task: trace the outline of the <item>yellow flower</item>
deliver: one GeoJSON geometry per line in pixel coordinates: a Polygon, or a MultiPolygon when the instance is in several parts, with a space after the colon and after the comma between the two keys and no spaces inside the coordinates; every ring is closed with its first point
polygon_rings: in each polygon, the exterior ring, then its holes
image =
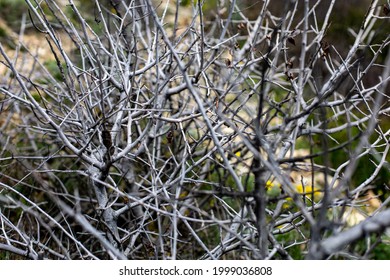
{"type": "MultiPolygon", "coordinates": [[[[314,203],[320,201],[323,195],[321,190],[319,188],[315,187],[298,184],[299,185],[294,185],[295,191],[296,193],[300,195],[305,196],[305,199],[309,200],[314,199],[314,203]]],[[[266,183],[265,187],[266,189],[266,193],[269,198],[276,198],[281,195],[282,191],[281,184],[277,182],[268,180],[266,183]]],[[[283,205],[283,209],[288,209],[294,206],[293,200],[290,196],[285,198],[285,202],[283,205]]]]}
{"type": "Polygon", "coordinates": [[[280,184],[275,183],[271,181],[267,181],[265,186],[266,190],[267,196],[271,198],[275,198],[279,196],[281,193],[281,188],[280,184]]]}
{"type": "Polygon", "coordinates": [[[296,191],[298,194],[305,195],[306,198],[310,199],[314,198],[314,201],[317,202],[322,198],[322,193],[319,188],[314,187],[314,190],[312,186],[304,186],[300,184],[295,186],[296,191]]]}
{"type": "Polygon", "coordinates": [[[268,180],[266,183],[266,189],[268,190],[273,187],[274,187],[274,183],[272,181],[268,180]]]}

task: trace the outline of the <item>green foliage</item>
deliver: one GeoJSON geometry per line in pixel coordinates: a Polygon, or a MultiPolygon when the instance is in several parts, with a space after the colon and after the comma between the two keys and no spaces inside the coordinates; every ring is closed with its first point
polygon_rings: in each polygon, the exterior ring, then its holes
{"type": "Polygon", "coordinates": [[[203,1],[203,10],[207,12],[211,10],[216,8],[218,3],[218,1],[216,0],[210,0],[208,1],[203,1]]]}
{"type": "MultiPolygon", "coordinates": [[[[314,153],[323,153],[323,155],[314,158],[314,163],[323,165],[326,164],[324,160],[325,158],[323,140],[327,140],[328,150],[339,146],[345,143],[349,143],[342,148],[332,151],[327,154],[330,167],[336,168],[347,161],[351,159],[351,153],[357,146],[360,140],[358,136],[366,130],[367,122],[359,127],[355,126],[347,128],[329,135],[324,135],[318,134],[312,135],[312,140],[306,137],[302,137],[298,140],[296,148],[301,149],[312,149],[314,153]]],[[[355,176],[352,177],[352,184],[356,186],[363,182],[372,175],[378,161],[374,156],[375,152],[372,153],[359,158],[355,176]]],[[[326,129],[331,129],[342,125],[349,122],[346,118],[342,116],[335,118],[334,113],[331,109],[328,108],[326,118],[326,129]]],[[[384,168],[380,172],[375,182],[377,185],[384,184],[390,181],[390,173],[388,169],[384,168]]],[[[320,120],[318,114],[313,114],[307,121],[316,123],[320,120]]],[[[370,142],[375,141],[378,135],[374,133],[371,137],[370,142]]],[[[361,117],[358,112],[354,114],[359,117],[361,117]]]]}
{"type": "Polygon", "coordinates": [[[3,38],[7,37],[8,34],[4,28],[0,27],[0,39],[3,38]]]}
{"type": "Polygon", "coordinates": [[[186,7],[190,5],[191,4],[191,0],[178,0],[180,1],[180,5],[184,7],[186,7]]]}
{"type": "MultiPolygon", "coordinates": [[[[63,75],[62,75],[56,60],[50,60],[43,63],[46,68],[57,81],[62,81],[63,79],[63,75]]],[[[64,71],[66,71],[66,64],[62,62],[61,66],[64,71]]]]}
{"type": "Polygon", "coordinates": [[[7,251],[0,251],[0,261],[3,260],[10,260],[10,253],[7,251]]]}
{"type": "Polygon", "coordinates": [[[389,236],[384,235],[382,236],[371,236],[360,240],[348,246],[345,251],[348,254],[337,254],[332,257],[332,259],[339,260],[349,259],[353,259],[357,256],[364,256],[365,259],[376,260],[390,260],[390,248],[389,244],[390,240],[389,236]]]}
{"type": "MultiPolygon", "coordinates": [[[[288,252],[291,257],[295,260],[301,260],[305,257],[303,253],[305,248],[306,248],[306,244],[305,243],[299,244],[299,241],[303,240],[302,239],[302,237],[300,233],[295,230],[282,234],[276,235],[276,238],[280,244],[284,247],[287,247],[286,251],[288,252]]],[[[280,256],[279,257],[280,259],[284,259],[280,256]]],[[[276,256],[277,260],[278,256],[276,256]]]]}
{"type": "Polygon", "coordinates": [[[332,24],[328,31],[328,37],[336,40],[340,42],[352,44],[354,39],[353,36],[348,36],[348,33],[345,32],[346,28],[354,28],[356,32],[358,27],[359,28],[363,18],[364,18],[366,7],[355,6],[348,7],[348,14],[340,13],[332,13],[332,24]]]}
{"type": "Polygon", "coordinates": [[[21,20],[23,14],[28,12],[27,11],[27,6],[24,0],[0,0],[0,17],[6,21],[9,26],[16,30],[20,27],[20,18],[21,20]]]}
{"type": "Polygon", "coordinates": [[[374,248],[371,253],[371,258],[369,259],[382,260],[390,260],[390,239],[388,236],[384,236],[382,242],[376,246],[374,248]]]}

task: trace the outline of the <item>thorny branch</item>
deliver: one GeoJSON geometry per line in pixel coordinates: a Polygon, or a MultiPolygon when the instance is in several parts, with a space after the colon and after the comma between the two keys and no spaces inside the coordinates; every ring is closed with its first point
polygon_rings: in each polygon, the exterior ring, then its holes
{"type": "Polygon", "coordinates": [[[0,43],[0,258],[57,259],[270,259],[367,257],[368,252],[348,245],[373,238],[385,243],[387,236],[390,132],[389,123],[390,36],[382,31],[389,19],[378,0],[372,0],[361,15],[359,26],[344,26],[343,31],[350,40],[347,46],[341,46],[337,40],[337,23],[332,15],[342,1],[290,1],[280,9],[276,1],[260,1],[247,9],[238,1],[217,1],[215,8],[206,1],[191,1],[187,4],[177,1],[128,0],[92,1],[93,15],[71,0],[65,6],[53,0],[38,1],[26,0],[30,20],[23,19],[16,49],[0,43]],[[39,36],[40,45],[36,50],[22,39],[27,28],[39,36]],[[42,48],[50,55],[43,58],[42,48]]]}

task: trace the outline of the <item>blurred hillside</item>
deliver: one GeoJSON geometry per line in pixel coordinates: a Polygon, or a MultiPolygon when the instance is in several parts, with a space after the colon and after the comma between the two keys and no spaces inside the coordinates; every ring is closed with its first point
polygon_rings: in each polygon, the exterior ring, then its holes
{"type": "MultiPolygon", "coordinates": [[[[361,21],[365,14],[370,4],[371,0],[353,0],[351,1],[336,1],[331,18],[327,34],[327,38],[331,44],[335,46],[338,50],[348,51],[348,47],[353,41],[355,33],[360,27],[361,21]]],[[[15,38],[10,29],[18,33],[22,27],[22,21],[25,20],[25,26],[23,26],[28,32],[36,32],[29,16],[28,7],[24,0],[0,0],[0,42],[10,44],[15,38]]],[[[214,20],[217,13],[223,17],[228,11],[228,1],[221,1],[211,0],[204,4],[204,12],[209,20],[214,20]]],[[[245,0],[236,2],[242,13],[242,14],[250,20],[256,19],[262,8],[262,1],[255,1],[245,0]]],[[[93,20],[95,11],[93,1],[87,0],[75,0],[74,2],[87,17],[88,20],[93,20]]],[[[288,1],[281,0],[271,1],[269,6],[269,10],[275,17],[282,17],[285,11],[285,6],[288,1]]],[[[319,1],[316,16],[317,23],[321,25],[321,20],[325,18],[331,0],[317,1],[312,0],[310,6],[319,1]],[[324,11],[321,15],[318,11],[324,11]]],[[[180,6],[181,13],[185,14],[192,9],[191,2],[182,0],[180,6]]],[[[375,36],[386,36],[387,33],[385,28],[381,28],[375,36]]],[[[69,1],[63,0],[53,1],[60,6],[66,6],[69,1]]],[[[299,5],[298,14],[303,12],[303,1],[299,1],[299,5]]],[[[158,6],[161,10],[165,5],[166,1],[158,1],[161,2],[158,6]]],[[[110,0],[102,0],[99,2],[105,5],[110,4],[110,0]]],[[[177,1],[169,1],[173,11],[177,1]]],[[[237,26],[231,26],[231,32],[238,32],[237,26]]],[[[310,25],[314,26],[313,17],[310,17],[310,25]]],[[[240,15],[236,14],[236,20],[238,21],[242,19],[240,15]]],[[[119,1],[112,1],[114,3],[119,1]]],[[[301,18],[300,16],[295,18],[301,18]]]]}

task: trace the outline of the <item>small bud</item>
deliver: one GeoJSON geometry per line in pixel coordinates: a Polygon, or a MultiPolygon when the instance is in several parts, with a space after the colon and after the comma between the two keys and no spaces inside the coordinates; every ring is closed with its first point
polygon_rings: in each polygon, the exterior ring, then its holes
{"type": "Polygon", "coordinates": [[[326,57],[329,56],[330,52],[330,47],[329,43],[325,41],[321,41],[321,48],[323,52],[322,55],[322,57],[326,57]]]}
{"type": "Polygon", "coordinates": [[[288,37],[287,40],[288,42],[295,46],[296,45],[295,40],[293,37],[288,37]]]}
{"type": "Polygon", "coordinates": [[[285,74],[289,80],[293,80],[295,78],[293,74],[293,73],[286,71],[285,74]]]}
{"type": "Polygon", "coordinates": [[[231,65],[231,60],[228,58],[226,58],[225,61],[226,66],[229,68],[233,65],[231,65]]]}
{"type": "Polygon", "coordinates": [[[286,68],[289,68],[287,69],[292,68],[293,68],[293,63],[290,58],[286,63],[286,68]]]}
{"type": "Polygon", "coordinates": [[[246,23],[242,23],[242,22],[237,25],[238,30],[242,30],[246,28],[246,23]]]}
{"type": "Polygon", "coordinates": [[[172,144],[173,142],[173,132],[171,129],[167,134],[167,140],[169,144],[172,144]]]}
{"type": "Polygon", "coordinates": [[[389,4],[384,4],[383,7],[383,12],[385,16],[386,14],[386,16],[390,14],[390,8],[389,4]]]}
{"type": "Polygon", "coordinates": [[[214,101],[214,105],[217,110],[219,105],[219,100],[218,96],[216,97],[215,97],[214,101]]]}
{"type": "Polygon", "coordinates": [[[107,148],[108,151],[111,147],[112,145],[111,139],[111,135],[109,131],[105,130],[103,130],[102,133],[102,138],[104,146],[107,148]]]}

